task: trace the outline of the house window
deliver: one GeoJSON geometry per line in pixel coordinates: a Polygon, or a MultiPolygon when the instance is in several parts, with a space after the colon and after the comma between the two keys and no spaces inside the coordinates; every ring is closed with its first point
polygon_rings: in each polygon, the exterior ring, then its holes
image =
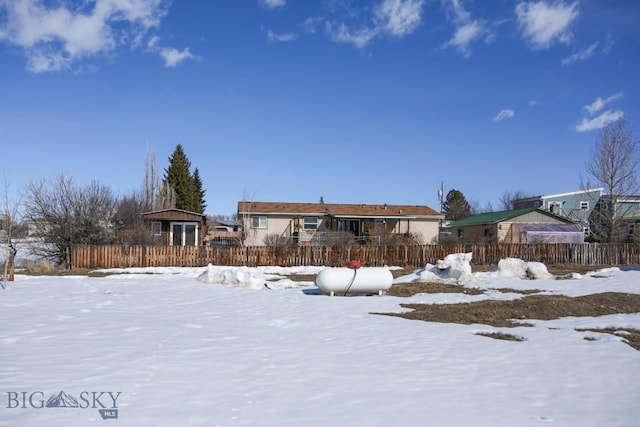
{"type": "Polygon", "coordinates": [[[267,217],[265,216],[252,216],[251,219],[251,227],[254,228],[266,229],[267,227],[267,217]]]}
{"type": "Polygon", "coordinates": [[[306,230],[316,230],[318,227],[318,217],[314,216],[315,217],[304,217],[303,220],[303,228],[306,230]]]}
{"type": "Polygon", "coordinates": [[[457,233],[458,235],[458,239],[459,237],[460,239],[464,237],[464,232],[462,228],[458,228],[457,233]]]}
{"type": "Polygon", "coordinates": [[[153,236],[157,236],[161,235],[162,229],[162,223],[157,221],[155,221],[151,223],[151,233],[153,236]]]}
{"type": "Polygon", "coordinates": [[[637,224],[631,223],[627,225],[627,237],[632,238],[634,237],[635,229],[635,225],[637,224]]]}
{"type": "Polygon", "coordinates": [[[549,211],[554,214],[559,215],[561,214],[562,206],[563,205],[559,202],[550,202],[549,205],[549,211]]]}
{"type": "Polygon", "coordinates": [[[583,210],[588,210],[589,208],[589,202],[587,201],[581,201],[580,204],[580,209],[583,210]]]}

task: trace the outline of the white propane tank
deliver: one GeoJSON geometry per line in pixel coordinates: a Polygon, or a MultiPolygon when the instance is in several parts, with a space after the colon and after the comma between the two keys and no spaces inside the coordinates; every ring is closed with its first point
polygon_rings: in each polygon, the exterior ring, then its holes
{"type": "Polygon", "coordinates": [[[377,293],[381,296],[383,291],[390,289],[392,285],[393,279],[392,273],[386,267],[364,267],[355,269],[343,267],[334,267],[321,270],[316,277],[316,284],[321,291],[332,296],[335,294],[343,294],[348,291],[350,293],[377,293]]]}

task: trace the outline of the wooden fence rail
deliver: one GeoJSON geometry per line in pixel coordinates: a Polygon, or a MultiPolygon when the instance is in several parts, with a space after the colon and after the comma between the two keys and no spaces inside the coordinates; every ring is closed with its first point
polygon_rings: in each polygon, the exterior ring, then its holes
{"type": "Polygon", "coordinates": [[[525,260],[542,262],[548,265],[570,264],[587,265],[640,265],[640,244],[506,244],[492,245],[477,244],[453,245],[371,246],[331,247],[297,246],[287,247],[203,247],[110,245],[96,246],[73,246],[68,264],[73,268],[114,268],[170,266],[198,267],[210,264],[236,266],[345,266],[349,260],[358,259],[366,266],[395,266],[420,268],[444,258],[447,254],[472,252],[472,265],[497,265],[500,259],[511,257],[525,260]]]}

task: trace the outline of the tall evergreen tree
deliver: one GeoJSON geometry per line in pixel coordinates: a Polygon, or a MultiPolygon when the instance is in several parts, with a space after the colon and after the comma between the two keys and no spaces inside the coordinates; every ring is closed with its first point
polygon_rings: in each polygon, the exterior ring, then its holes
{"type": "Polygon", "coordinates": [[[198,168],[196,167],[193,174],[192,178],[193,184],[193,212],[204,213],[206,207],[205,194],[206,190],[203,189],[203,184],[199,172],[198,168]]]}
{"type": "Polygon", "coordinates": [[[194,211],[194,181],[190,171],[190,162],[187,157],[181,144],[178,144],[173,153],[169,158],[169,165],[165,172],[163,184],[172,188],[175,192],[175,208],[190,211],[194,211]]]}
{"type": "Polygon", "coordinates": [[[443,208],[445,219],[452,221],[455,221],[463,219],[472,215],[471,206],[461,191],[453,189],[448,192],[443,208]]]}

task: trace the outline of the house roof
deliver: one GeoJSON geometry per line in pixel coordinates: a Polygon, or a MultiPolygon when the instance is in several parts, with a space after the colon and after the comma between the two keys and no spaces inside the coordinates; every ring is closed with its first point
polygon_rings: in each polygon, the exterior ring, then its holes
{"type": "Polygon", "coordinates": [[[538,212],[545,215],[553,217],[565,223],[572,223],[572,221],[541,209],[535,208],[524,208],[520,209],[485,213],[474,215],[450,224],[451,227],[458,226],[498,223],[504,221],[523,215],[533,212],[538,212]]]}
{"type": "Polygon", "coordinates": [[[369,217],[389,218],[393,217],[402,218],[427,218],[429,217],[438,218],[442,217],[439,213],[427,206],[414,205],[360,204],[303,203],[277,202],[264,202],[240,201],[238,204],[238,210],[239,214],[255,213],[270,214],[301,215],[315,215],[319,216],[328,215],[336,217],[356,217],[360,218],[369,217]]]}
{"type": "Polygon", "coordinates": [[[601,188],[593,188],[573,191],[561,193],[547,194],[533,196],[521,198],[519,199],[515,199],[514,202],[519,202],[539,200],[545,199],[565,197],[568,196],[580,194],[586,194],[588,193],[599,192],[601,195],[605,188],[599,187],[601,188]]]}

